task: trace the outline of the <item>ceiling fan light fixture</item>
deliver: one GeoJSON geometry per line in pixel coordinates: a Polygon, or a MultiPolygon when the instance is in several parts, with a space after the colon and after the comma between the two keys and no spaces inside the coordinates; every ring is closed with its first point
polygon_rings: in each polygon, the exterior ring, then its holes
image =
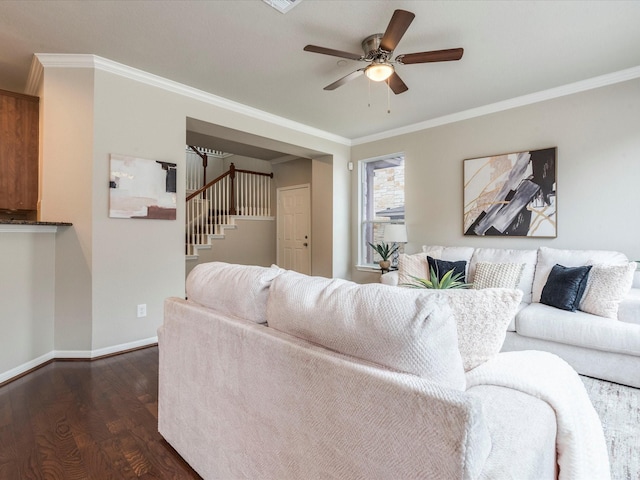
{"type": "Polygon", "coordinates": [[[387,80],[394,72],[393,66],[387,63],[373,63],[365,69],[365,73],[368,78],[374,81],[379,82],[387,80]]]}

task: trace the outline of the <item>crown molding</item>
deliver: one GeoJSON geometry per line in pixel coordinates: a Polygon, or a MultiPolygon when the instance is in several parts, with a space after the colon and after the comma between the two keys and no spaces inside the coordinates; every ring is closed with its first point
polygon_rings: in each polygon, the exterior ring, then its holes
{"type": "Polygon", "coordinates": [[[354,146],[475,118],[582,92],[640,78],[640,66],[635,67],[538,92],[428,120],[403,127],[353,139],[346,138],[241,104],[168,79],[91,54],[35,54],[28,79],[25,94],[35,94],[45,68],[94,68],[124,77],[230,111],[261,120],[296,131],[347,146],[354,146]]]}
{"type": "MultiPolygon", "coordinates": [[[[352,140],[340,136],[251,107],[215,95],[150,73],[91,54],[34,54],[42,68],[92,68],[110,73],[152,86],[230,111],[296,131],[343,145],[350,146],[352,140]]],[[[32,72],[34,68],[32,64],[32,72]]]]}
{"type": "Polygon", "coordinates": [[[479,117],[524,106],[607,86],[635,79],[640,78],[640,66],[631,68],[554,88],[479,107],[432,119],[407,126],[367,136],[357,138],[352,140],[353,146],[398,136],[479,117]]]}
{"type": "Polygon", "coordinates": [[[39,60],[35,54],[32,58],[32,60],[29,72],[25,89],[25,94],[35,96],[38,92],[39,86],[43,76],[44,68],[39,60]]]}

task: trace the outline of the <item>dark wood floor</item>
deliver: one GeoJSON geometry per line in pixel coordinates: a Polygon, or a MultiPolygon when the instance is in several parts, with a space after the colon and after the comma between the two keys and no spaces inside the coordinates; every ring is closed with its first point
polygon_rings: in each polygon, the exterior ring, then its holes
{"type": "Polygon", "coordinates": [[[0,480],[46,479],[50,480],[101,479],[196,479],[200,478],[164,440],[157,431],[158,369],[158,347],[144,349],[94,361],[56,361],[0,388],[0,480]]]}

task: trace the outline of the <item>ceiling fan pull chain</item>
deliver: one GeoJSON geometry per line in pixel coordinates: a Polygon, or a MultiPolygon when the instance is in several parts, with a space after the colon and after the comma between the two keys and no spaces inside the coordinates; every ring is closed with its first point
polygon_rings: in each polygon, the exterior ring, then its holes
{"type": "Polygon", "coordinates": [[[385,89],[387,90],[387,98],[388,108],[387,113],[390,114],[390,80],[391,79],[387,79],[386,81],[387,85],[389,88],[385,89]]]}
{"type": "Polygon", "coordinates": [[[368,106],[370,109],[371,105],[371,79],[368,79],[368,106]]]}

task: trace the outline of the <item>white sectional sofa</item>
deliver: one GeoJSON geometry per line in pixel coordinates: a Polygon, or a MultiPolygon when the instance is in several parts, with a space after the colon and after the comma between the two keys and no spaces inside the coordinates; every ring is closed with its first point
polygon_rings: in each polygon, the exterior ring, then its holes
{"type": "Polygon", "coordinates": [[[609,478],[608,458],[601,426],[578,375],[564,360],[546,352],[499,352],[506,326],[519,305],[523,293],[511,288],[444,292],[395,288],[379,284],[360,285],[343,280],[311,277],[280,269],[212,263],[196,266],[187,279],[187,299],[166,299],[164,324],[159,328],[159,432],[204,479],[366,479],[419,478],[434,480],[523,478],[556,479],[609,478]],[[481,320],[492,317],[492,326],[481,320]]]}
{"type": "Polygon", "coordinates": [[[635,270],[635,263],[629,261],[626,256],[618,252],[595,250],[563,250],[544,247],[534,250],[518,250],[487,248],[425,246],[420,254],[400,256],[400,270],[383,275],[381,281],[389,286],[412,281],[407,278],[427,256],[448,261],[466,261],[467,282],[474,283],[479,262],[498,264],[524,264],[518,287],[523,293],[523,304],[508,329],[502,351],[541,350],[553,353],[564,359],[581,374],[640,388],[640,271],[635,270]],[[568,311],[541,303],[541,295],[552,267],[557,264],[567,267],[595,265],[588,274],[586,289],[576,312],[568,311]]]}

